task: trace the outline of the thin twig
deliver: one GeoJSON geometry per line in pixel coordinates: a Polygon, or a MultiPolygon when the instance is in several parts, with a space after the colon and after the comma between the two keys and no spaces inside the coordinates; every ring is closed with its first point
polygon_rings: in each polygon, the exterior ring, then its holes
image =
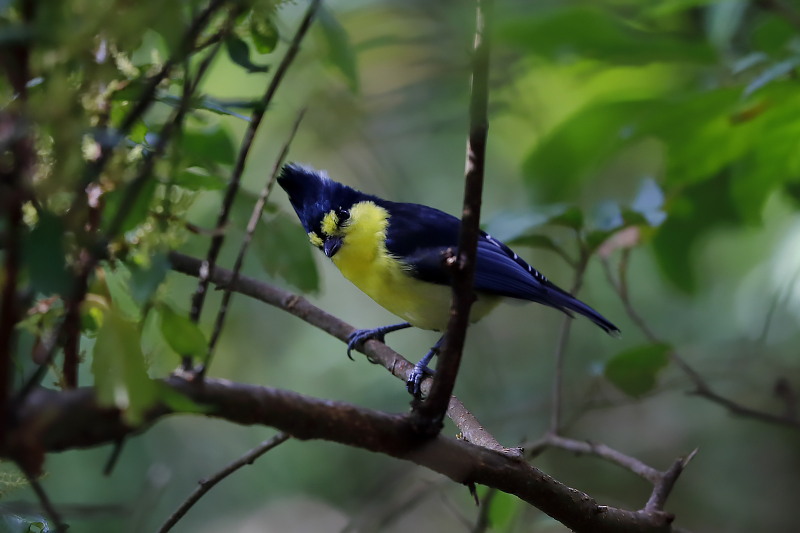
{"type": "MultiPolygon", "coordinates": [[[[555,358],[551,407],[550,434],[557,435],[560,429],[561,423],[561,414],[563,379],[563,364],[568,340],[573,320],[570,316],[565,315],[562,320],[555,352],[555,358]]],[[[575,266],[574,278],[573,283],[569,291],[572,296],[576,296],[582,287],[585,273],[588,264],[589,256],[581,244],[580,256],[575,266]]]]}
{"type": "Polygon", "coordinates": [[[452,301],[450,309],[450,317],[444,337],[444,344],[436,366],[436,374],[427,400],[414,411],[420,415],[423,431],[439,431],[455,384],[463,351],[471,307],[475,299],[473,289],[481,204],[484,177],[485,157],[488,129],[488,104],[491,16],[492,0],[478,0],[476,12],[476,28],[474,44],[471,98],[469,111],[470,123],[467,145],[464,198],[457,255],[448,257],[446,261],[452,272],[452,301]]]}
{"type": "Polygon", "coordinates": [[[622,453],[602,443],[576,440],[552,434],[548,434],[536,441],[522,445],[529,457],[535,456],[549,448],[556,448],[582,455],[593,455],[618,465],[652,483],[657,483],[661,476],[660,472],[637,459],[622,453]]]}
{"type": "Polygon", "coordinates": [[[173,512],[159,529],[157,533],[165,533],[172,529],[177,523],[208,491],[225,478],[242,467],[253,464],[253,462],[267,452],[289,439],[290,435],[283,433],[280,433],[265,441],[219,471],[209,478],[199,481],[199,485],[187,499],[173,512]]]}
{"type": "MultiPolygon", "coordinates": [[[[259,107],[252,112],[248,126],[243,139],[217,219],[216,228],[220,229],[226,226],[234,200],[238,191],[245,164],[256,133],[261,123],[264,114],[289,67],[298,53],[300,45],[310,26],[319,7],[321,0],[312,0],[299,27],[287,51],[275,72],[266,91],[261,99],[259,107]]],[[[196,290],[191,299],[190,319],[195,322],[199,320],[207,291],[209,277],[213,273],[224,239],[224,234],[213,237],[206,256],[196,290]]],[[[190,370],[192,362],[190,357],[184,357],[183,366],[185,370],[190,370]]]]}
{"type": "MultiPolygon", "coordinates": [[[[226,269],[217,268],[208,280],[220,287],[232,287],[234,291],[258,300],[283,310],[326,332],[345,343],[355,328],[315,306],[302,297],[259,280],[241,275],[236,283],[232,283],[232,272],[226,269]]],[[[500,445],[494,437],[485,430],[478,421],[463,405],[457,398],[451,397],[447,414],[462,433],[463,439],[473,444],[502,453],[508,457],[521,458],[522,454],[518,448],[506,448],[500,445]]],[[[407,381],[414,365],[379,341],[371,340],[356,349],[367,356],[369,360],[380,364],[400,380],[407,381]]],[[[175,252],[170,252],[169,257],[173,270],[195,277],[199,276],[203,261],[175,252]]],[[[428,391],[432,380],[428,378],[421,383],[423,394],[428,391]]]]}
{"type": "MultiPolygon", "coordinates": [[[[276,177],[287,155],[292,142],[306,111],[305,107],[299,113],[293,124],[289,134],[281,149],[266,183],[255,205],[248,223],[245,235],[232,271],[232,285],[237,283],[246,252],[274,185],[276,177]]],[[[217,315],[212,333],[209,341],[206,355],[199,373],[201,376],[205,374],[212,359],[215,347],[222,329],[233,292],[232,287],[226,287],[222,299],[217,315]]],[[[279,249],[274,253],[282,253],[279,249]]]]}
{"type": "Polygon", "coordinates": [[[485,533],[491,525],[489,518],[492,502],[498,491],[494,488],[489,488],[486,492],[481,502],[478,517],[471,533],[485,533]]]}
{"type": "MultiPolygon", "coordinates": [[[[768,413],[747,407],[735,401],[720,395],[714,391],[707,381],[673,349],[668,354],[670,358],[687,376],[695,388],[690,394],[702,397],[724,407],[732,414],[755,419],[763,422],[776,424],[797,429],[800,429],[800,419],[768,413]]],[[[648,340],[653,343],[662,343],[644,320],[633,307],[628,296],[627,279],[628,254],[623,253],[619,268],[619,281],[614,279],[609,262],[606,258],[601,259],[607,279],[620,298],[628,315],[648,340]]]]}
{"type": "Polygon", "coordinates": [[[677,459],[668,470],[660,474],[660,477],[654,485],[653,491],[644,509],[644,512],[663,511],[666,500],[679,476],[698,451],[696,449],[686,457],[677,459]]]}
{"type": "Polygon", "coordinates": [[[66,533],[66,528],[61,519],[59,514],[56,510],[43,488],[36,477],[36,476],[30,473],[20,464],[20,467],[26,477],[27,480],[37,497],[48,518],[52,522],[53,530],[57,533],[66,533]]]}

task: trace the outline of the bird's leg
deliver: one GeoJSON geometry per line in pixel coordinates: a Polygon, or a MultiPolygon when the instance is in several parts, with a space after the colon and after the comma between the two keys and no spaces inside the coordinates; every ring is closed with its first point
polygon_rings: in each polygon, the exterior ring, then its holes
{"type": "Polygon", "coordinates": [[[420,384],[425,375],[433,375],[436,373],[427,366],[434,356],[438,354],[444,339],[444,334],[422,359],[416,363],[406,383],[407,389],[414,397],[419,398],[421,394],[420,384]]]}
{"type": "Polygon", "coordinates": [[[347,339],[347,355],[352,361],[351,351],[362,345],[368,340],[373,339],[384,343],[384,336],[388,333],[412,327],[409,323],[405,322],[371,329],[363,329],[357,330],[350,334],[347,339]]]}

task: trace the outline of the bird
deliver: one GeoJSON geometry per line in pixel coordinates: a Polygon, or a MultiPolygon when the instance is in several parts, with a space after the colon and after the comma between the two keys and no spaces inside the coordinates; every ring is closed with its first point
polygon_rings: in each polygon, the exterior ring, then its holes
{"type": "MultiPolygon", "coordinates": [[[[286,193],[312,245],[323,252],[349,281],[382,307],[401,318],[404,322],[371,329],[357,329],[348,338],[347,355],[352,359],[351,351],[371,338],[383,342],[386,334],[411,327],[442,332],[446,327],[450,313],[451,291],[451,269],[445,265],[446,253],[458,247],[460,219],[435,208],[419,204],[388,201],[359,191],[330,179],[326,172],[295,163],[287,163],[276,180],[286,193]]],[[[474,290],[476,297],[469,316],[471,324],[482,319],[504,300],[533,302],[554,308],[572,317],[574,312],[587,318],[610,335],[619,337],[619,329],[596,311],[557,286],[522,259],[507,246],[484,231],[480,230],[475,261],[474,290]]],[[[416,397],[420,396],[420,384],[425,375],[435,374],[427,365],[440,350],[444,338],[444,334],[414,367],[406,384],[408,391],[416,397]]]]}

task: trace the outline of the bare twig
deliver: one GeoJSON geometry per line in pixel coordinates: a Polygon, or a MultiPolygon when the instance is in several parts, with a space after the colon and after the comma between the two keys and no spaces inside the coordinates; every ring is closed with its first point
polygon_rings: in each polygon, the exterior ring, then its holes
{"type": "MultiPolygon", "coordinates": [[[[305,114],[305,108],[298,115],[293,124],[288,137],[281,149],[266,183],[256,203],[248,222],[247,229],[232,271],[232,284],[235,285],[238,279],[245,255],[270,194],[274,185],[277,174],[288,152],[294,137],[305,114]]],[[[221,332],[233,292],[232,287],[226,287],[219,308],[212,333],[209,341],[206,356],[200,371],[200,376],[205,374],[212,358],[217,341],[221,332]]]]}
{"type": "Polygon", "coordinates": [[[210,477],[199,481],[199,485],[187,499],[173,512],[159,529],[157,533],[165,533],[171,530],[177,523],[208,491],[225,478],[237,470],[247,465],[251,465],[257,459],[267,452],[289,439],[291,437],[283,432],[278,434],[260,444],[210,477]]]}
{"type": "Polygon", "coordinates": [[[493,488],[489,488],[485,494],[481,502],[478,517],[471,533],[485,533],[490,526],[489,514],[492,502],[497,493],[497,490],[493,488]]]}
{"type": "MultiPolygon", "coordinates": [[[[557,435],[560,429],[561,423],[561,413],[563,378],[563,365],[566,348],[572,323],[572,317],[565,315],[562,320],[555,352],[555,359],[551,408],[550,433],[553,435],[557,435]]],[[[588,264],[589,256],[581,243],[580,257],[575,265],[574,280],[569,292],[572,296],[576,296],[582,286],[585,273],[588,264]]]]}
{"type": "MultiPolygon", "coordinates": [[[[275,72],[266,91],[261,99],[259,107],[252,112],[239,152],[218,216],[216,225],[217,229],[223,228],[227,223],[232,206],[239,188],[241,178],[247,158],[258,128],[261,123],[264,114],[289,67],[298,53],[300,45],[310,26],[319,7],[321,0],[312,0],[300,25],[297,30],[287,51],[275,72]]],[[[190,317],[194,322],[198,321],[202,310],[209,282],[209,277],[215,268],[217,259],[224,240],[224,234],[213,237],[203,266],[197,288],[192,297],[191,304],[190,317]]],[[[183,364],[184,369],[190,369],[192,362],[190,357],[184,357],[183,364]]]]}
{"type": "Polygon", "coordinates": [[[470,122],[467,146],[465,188],[457,256],[447,258],[448,265],[452,267],[452,300],[448,324],[444,337],[444,344],[436,366],[436,375],[427,400],[417,410],[427,431],[439,431],[456,380],[464,345],[471,307],[475,299],[473,290],[476,252],[478,240],[481,203],[484,177],[485,155],[488,132],[488,107],[491,16],[492,0],[478,0],[476,12],[476,29],[474,45],[471,98],[469,111],[470,122]]]}
{"type": "Polygon", "coordinates": [[[654,484],[658,482],[661,476],[660,472],[635,458],[624,454],[604,444],[595,442],[575,440],[552,434],[548,434],[534,442],[521,445],[526,451],[526,455],[532,457],[537,455],[549,448],[556,448],[564,450],[580,455],[593,455],[618,465],[654,484]]]}
{"type": "MultiPolygon", "coordinates": [[[[747,407],[735,401],[716,393],[705,379],[679,355],[673,348],[669,353],[670,358],[690,380],[694,386],[694,390],[689,394],[697,395],[724,407],[732,414],[755,419],[763,422],[776,424],[797,429],[800,429],[800,419],[768,413],[747,407]]],[[[607,279],[620,298],[628,315],[648,340],[653,343],[662,343],[659,339],[633,307],[630,301],[627,285],[628,253],[623,252],[618,271],[619,280],[615,280],[607,259],[603,258],[602,263],[607,279]]]]}
{"type": "Polygon", "coordinates": [[[679,476],[698,451],[697,448],[686,457],[677,459],[667,471],[660,473],[660,477],[654,485],[653,491],[644,509],[645,512],[658,511],[663,511],[666,500],[679,476]]]}
{"type": "Polygon", "coordinates": [[[37,497],[48,518],[52,523],[54,531],[57,533],[66,533],[66,528],[61,519],[59,513],[58,513],[41,485],[35,475],[29,473],[23,465],[19,465],[26,478],[37,497]]]}
{"type": "MultiPolygon", "coordinates": [[[[159,382],[157,386],[168,388],[207,408],[208,416],[238,424],[271,426],[300,440],[322,439],[410,461],[440,473],[461,484],[478,483],[518,496],[578,533],[670,533],[672,516],[662,512],[629,511],[601,505],[588,495],[566,486],[527,463],[441,434],[432,438],[421,438],[407,415],[390,414],[330,400],[314,398],[288,391],[207,378],[201,383],[174,377],[159,382]]],[[[137,431],[126,424],[119,409],[98,406],[93,388],[84,388],[59,392],[38,387],[19,409],[19,424],[15,427],[13,437],[0,445],[0,456],[14,456],[29,442],[24,436],[35,434],[42,450],[55,451],[99,445],[137,431]]],[[[145,427],[172,412],[166,405],[158,404],[145,414],[145,427]]]]}
{"type": "MultiPolygon", "coordinates": [[[[232,287],[234,291],[266,303],[290,313],[346,343],[348,338],[355,328],[313,305],[304,298],[282,289],[246,276],[240,276],[236,283],[232,283],[232,271],[217,267],[208,280],[220,287],[232,287]]],[[[464,440],[479,446],[499,452],[511,457],[519,458],[523,455],[518,448],[504,448],[481,425],[456,397],[451,397],[447,413],[462,433],[464,440]]],[[[373,362],[380,364],[400,380],[407,381],[414,365],[379,341],[370,340],[357,349],[373,362]]],[[[202,261],[173,251],[169,256],[173,270],[198,278],[202,265],[202,261]]],[[[432,380],[428,378],[421,383],[422,392],[427,394],[432,380]]]]}

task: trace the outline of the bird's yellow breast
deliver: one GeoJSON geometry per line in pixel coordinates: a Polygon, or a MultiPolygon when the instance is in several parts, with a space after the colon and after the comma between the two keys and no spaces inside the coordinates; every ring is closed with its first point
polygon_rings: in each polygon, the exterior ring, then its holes
{"type": "MultiPolygon", "coordinates": [[[[385,209],[371,202],[361,202],[351,207],[349,219],[340,230],[343,234],[342,246],[332,259],[343,275],[378,304],[416,327],[423,329],[443,331],[448,322],[451,296],[451,287],[422,281],[412,277],[410,267],[389,253],[385,244],[387,227],[390,223],[389,214],[385,209]]],[[[490,312],[501,301],[499,297],[479,294],[470,314],[470,320],[475,323],[490,312]]]]}

